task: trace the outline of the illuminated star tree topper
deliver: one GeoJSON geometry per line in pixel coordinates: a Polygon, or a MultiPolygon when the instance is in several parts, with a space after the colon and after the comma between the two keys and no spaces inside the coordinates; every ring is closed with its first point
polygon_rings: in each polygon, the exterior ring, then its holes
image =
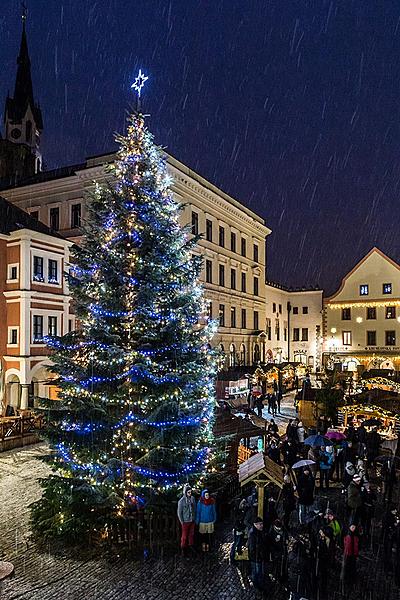
{"type": "Polygon", "coordinates": [[[145,83],[148,79],[148,75],[147,77],[139,68],[139,72],[134,82],[131,86],[132,90],[133,89],[137,92],[139,99],[141,96],[141,91],[145,83]]]}

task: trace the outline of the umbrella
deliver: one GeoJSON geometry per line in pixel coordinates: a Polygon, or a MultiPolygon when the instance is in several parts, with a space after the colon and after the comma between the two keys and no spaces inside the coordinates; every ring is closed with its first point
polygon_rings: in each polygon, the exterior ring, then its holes
{"type": "Polygon", "coordinates": [[[346,439],[346,437],[342,432],[338,431],[328,431],[325,435],[325,437],[331,440],[336,441],[341,441],[345,439],[346,439]]]}
{"type": "Polygon", "coordinates": [[[362,425],[367,426],[378,426],[382,424],[382,422],[380,419],[376,418],[370,418],[364,421],[363,421],[362,425]]]}
{"type": "Polygon", "coordinates": [[[301,460],[292,465],[292,469],[295,469],[310,465],[315,464],[315,461],[309,460],[301,460]]]}
{"type": "Polygon", "coordinates": [[[392,455],[381,455],[383,456],[378,456],[375,460],[376,462],[383,463],[387,461],[390,461],[391,464],[395,463],[396,464],[397,462],[397,467],[400,463],[400,457],[392,455]]]}
{"type": "Polygon", "coordinates": [[[331,442],[330,441],[330,440],[326,438],[319,434],[318,434],[307,437],[304,441],[305,446],[306,445],[315,446],[329,446],[331,442]]]}

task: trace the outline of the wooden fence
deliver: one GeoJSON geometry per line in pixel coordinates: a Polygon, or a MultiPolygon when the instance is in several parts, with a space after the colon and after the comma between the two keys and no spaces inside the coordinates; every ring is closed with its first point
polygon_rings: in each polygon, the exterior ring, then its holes
{"type": "Polygon", "coordinates": [[[43,419],[42,415],[22,415],[24,416],[8,417],[0,417],[0,451],[3,451],[14,448],[34,443],[40,440],[39,439],[38,431],[42,429],[43,419]]]}

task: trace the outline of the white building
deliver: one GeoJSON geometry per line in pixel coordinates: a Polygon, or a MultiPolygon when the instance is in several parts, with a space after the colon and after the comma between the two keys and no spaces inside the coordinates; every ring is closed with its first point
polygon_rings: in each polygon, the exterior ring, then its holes
{"type": "Polygon", "coordinates": [[[289,361],[300,362],[307,365],[313,370],[319,368],[321,359],[322,347],[322,299],[323,291],[318,289],[312,289],[291,290],[271,282],[266,283],[266,321],[265,334],[262,353],[265,353],[266,361],[285,362],[289,361]]]}
{"type": "Polygon", "coordinates": [[[373,248],[343,279],[338,291],[324,301],[324,363],[331,368],[335,364],[344,370],[359,371],[366,369],[381,369],[400,370],[400,266],[377,248],[373,248]]]}

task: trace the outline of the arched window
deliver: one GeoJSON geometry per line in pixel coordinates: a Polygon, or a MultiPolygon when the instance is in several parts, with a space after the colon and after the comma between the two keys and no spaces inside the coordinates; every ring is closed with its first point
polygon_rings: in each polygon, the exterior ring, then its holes
{"type": "Polygon", "coordinates": [[[240,364],[244,366],[245,364],[246,366],[246,352],[245,345],[243,344],[241,344],[240,349],[240,364]]]}
{"type": "Polygon", "coordinates": [[[236,365],[236,352],[235,345],[233,344],[230,345],[229,358],[229,367],[235,367],[236,365]]]}
{"type": "Polygon", "coordinates": [[[30,143],[31,142],[32,134],[32,125],[31,121],[28,120],[26,123],[26,141],[30,143]]]}
{"type": "Polygon", "coordinates": [[[260,361],[260,348],[258,343],[257,342],[254,346],[253,355],[253,363],[256,364],[260,361]]]}

